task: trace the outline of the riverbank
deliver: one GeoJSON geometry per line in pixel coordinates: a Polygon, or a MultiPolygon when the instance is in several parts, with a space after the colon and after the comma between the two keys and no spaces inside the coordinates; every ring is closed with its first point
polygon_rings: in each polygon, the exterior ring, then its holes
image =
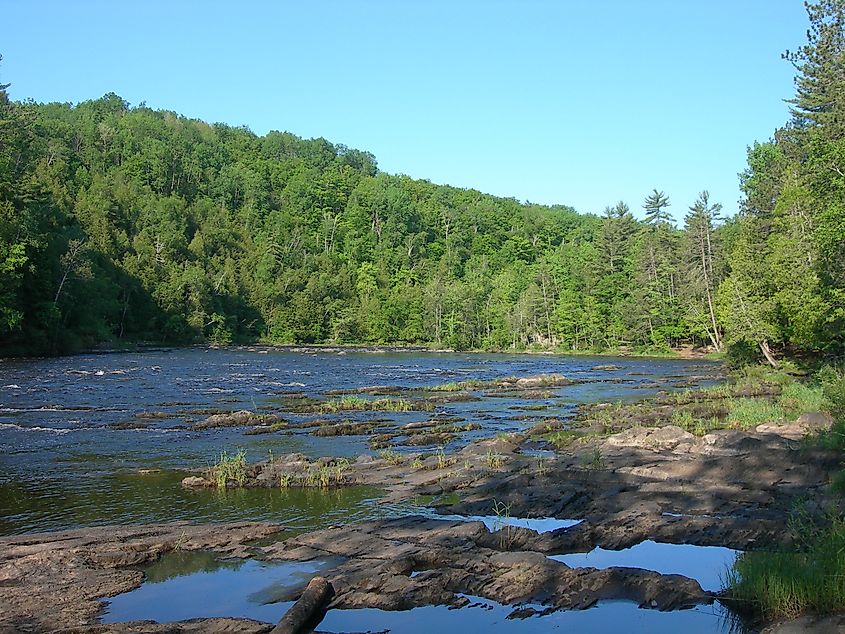
{"type": "MultiPolygon", "coordinates": [[[[226,557],[295,562],[329,559],[338,563],[322,573],[332,582],[335,594],[329,609],[366,609],[407,610],[425,605],[466,605],[465,595],[479,596],[511,607],[522,616],[591,607],[607,599],[633,601],[644,609],[672,610],[726,599],[715,589],[704,589],[695,579],[647,570],[657,562],[643,561],[641,567],[572,568],[555,557],[598,549],[615,553],[647,541],[696,547],[723,546],[740,551],[771,548],[790,543],[784,520],[798,505],[820,519],[835,502],[827,495],[827,481],[842,459],[834,450],[802,447],[793,437],[775,432],[721,430],[699,437],[674,426],[633,428],[603,438],[595,437],[551,453],[530,449],[531,434],[514,435],[473,443],[453,454],[360,459],[348,465],[330,486],[376,485],[385,490],[384,504],[397,504],[422,498],[430,500],[426,513],[322,529],[287,538],[282,526],[270,524],[200,525],[183,524],[89,529],[0,539],[0,576],[4,589],[2,627],[19,631],[161,631],[143,623],[96,625],[103,600],[141,585],[144,577],[137,567],[175,551],[212,551],[226,557]],[[543,532],[541,518],[568,519],[568,525],[543,532]]],[[[293,454],[252,465],[243,486],[280,486],[287,473],[289,484],[309,481],[307,474],[336,464],[293,454]]],[[[267,631],[267,626],[243,620],[173,623],[168,631],[267,631]]],[[[194,475],[184,486],[217,486],[194,475]]],[[[288,589],[292,599],[302,585],[288,589]]]]}
{"type": "MultiPolygon", "coordinates": [[[[483,348],[461,349],[444,348],[436,345],[414,345],[398,343],[390,344],[337,344],[333,343],[313,344],[280,344],[263,341],[258,341],[253,344],[243,344],[233,347],[265,347],[277,350],[300,351],[382,353],[411,352],[490,354],[529,354],[592,357],[613,357],[653,359],[722,360],[723,355],[714,352],[709,348],[700,348],[689,345],[676,347],[661,351],[624,348],[597,350],[578,349],[574,350],[553,346],[521,348],[483,348]]],[[[219,347],[211,345],[207,347],[219,347]]]]}
{"type": "MultiPolygon", "coordinates": [[[[397,353],[456,353],[477,354],[552,355],[580,357],[613,357],[655,359],[720,360],[724,357],[708,348],[699,348],[687,345],[660,351],[650,350],[642,351],[629,348],[598,350],[571,350],[552,346],[524,348],[456,349],[443,347],[435,344],[379,343],[316,343],[310,344],[276,343],[259,339],[254,341],[229,344],[217,344],[210,342],[173,344],[149,341],[106,343],[54,356],[63,357],[104,354],[141,353],[163,352],[184,349],[213,350],[271,350],[287,352],[354,353],[374,354],[397,353]]],[[[20,353],[0,359],[23,359],[52,358],[34,356],[20,353]]]]}

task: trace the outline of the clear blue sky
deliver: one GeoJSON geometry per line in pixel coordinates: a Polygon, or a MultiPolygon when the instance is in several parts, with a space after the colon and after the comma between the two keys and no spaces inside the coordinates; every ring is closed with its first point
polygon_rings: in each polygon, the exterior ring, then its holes
{"type": "Polygon", "coordinates": [[[2,27],[0,77],[14,99],[78,102],[114,91],[134,105],[141,103],[209,121],[245,125],[260,135],[276,128],[373,152],[383,170],[534,202],[568,204],[583,212],[600,213],[605,206],[625,199],[639,216],[642,199],[654,188],[666,190],[680,219],[702,188],[733,214],[740,196],[737,175],[745,166],[746,147],[756,140],[764,141],[787,120],[794,69],[779,54],[804,42],[807,21],[801,0],[416,1],[311,1],[267,2],[0,0],[2,27]]]}

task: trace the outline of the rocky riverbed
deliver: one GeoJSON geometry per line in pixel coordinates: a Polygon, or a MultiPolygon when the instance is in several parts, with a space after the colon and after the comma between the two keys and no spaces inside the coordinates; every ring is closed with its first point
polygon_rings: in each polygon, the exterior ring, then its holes
{"type": "MultiPolygon", "coordinates": [[[[290,535],[279,525],[260,523],[197,525],[182,523],[149,526],[97,528],[0,538],[0,629],[6,631],[219,631],[264,632],[271,626],[247,619],[204,619],[164,625],[142,622],[98,624],[104,599],[140,586],[144,579],[139,567],[173,551],[212,551],[223,557],[302,562],[329,558],[334,565],[323,573],[335,588],[330,610],[362,609],[405,610],[431,605],[463,606],[476,596],[512,607],[512,617],[532,618],[562,610],[580,610],[611,599],[632,601],[645,610],[674,610],[712,603],[721,597],[692,578],[649,570],[648,561],[640,567],[571,567],[554,557],[594,550],[618,551],[649,540],[661,543],[727,547],[738,550],[770,548],[790,540],[784,519],[799,505],[810,515],[822,517],[830,503],[825,492],[831,471],[839,467],[840,456],[795,440],[795,429],[780,428],[758,431],[718,430],[699,437],[672,425],[660,427],[634,427],[613,435],[586,437],[556,451],[538,450],[534,433],[512,434],[470,444],[455,453],[391,455],[347,461],[290,454],[246,466],[243,480],[227,484],[249,487],[379,485],[385,492],[385,506],[426,498],[425,512],[290,535]],[[542,518],[573,520],[553,530],[533,530],[531,520],[542,518]],[[473,520],[480,516],[493,516],[493,524],[473,520]]],[[[185,487],[218,486],[206,471],[185,479],[185,487]]],[[[275,600],[295,599],[302,582],[275,600]]],[[[840,623],[829,619],[817,628],[840,623]]]]}

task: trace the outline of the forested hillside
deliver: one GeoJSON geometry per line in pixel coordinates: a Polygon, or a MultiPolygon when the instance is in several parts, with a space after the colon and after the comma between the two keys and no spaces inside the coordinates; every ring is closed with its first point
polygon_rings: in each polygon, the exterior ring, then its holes
{"type": "Polygon", "coordinates": [[[600,216],[579,214],[569,207],[535,205],[380,172],[372,155],[319,139],[305,140],[281,131],[258,136],[248,130],[188,119],[171,112],[131,106],[114,94],[76,105],[13,102],[0,90],[0,354],[52,354],[115,341],[322,343],[423,343],[456,348],[510,349],[536,346],[570,350],[665,350],[682,342],[766,354],[773,362],[781,349],[841,351],[845,342],[845,77],[841,2],[824,2],[810,12],[814,27],[807,46],[789,56],[798,73],[793,119],[768,142],[750,147],[748,169],[741,177],[745,197],[737,219],[719,219],[720,205],[704,192],[696,201],[678,201],[644,183],[644,200],[615,203],[600,216]],[[628,205],[645,208],[645,221],[635,220],[628,205]],[[685,220],[676,228],[668,212],[685,220]]]}

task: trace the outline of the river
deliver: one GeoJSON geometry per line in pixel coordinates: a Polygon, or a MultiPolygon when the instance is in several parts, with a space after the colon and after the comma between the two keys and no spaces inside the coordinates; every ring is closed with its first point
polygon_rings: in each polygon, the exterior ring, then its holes
{"type": "MultiPolygon", "coordinates": [[[[559,373],[577,382],[527,401],[508,396],[471,401],[438,403],[433,411],[341,413],[336,418],[359,420],[378,418],[383,425],[403,425],[435,416],[475,427],[450,443],[448,450],[475,439],[525,429],[545,417],[569,418],[579,404],[640,398],[659,391],[718,381],[722,367],[712,362],[669,359],[513,354],[348,351],[309,349],[289,350],[264,347],[219,348],[194,348],[132,353],[91,354],[47,359],[0,359],[0,534],[52,530],[113,523],[142,523],[176,519],[211,521],[240,519],[298,521],[304,529],[333,511],[352,520],[371,514],[378,491],[355,491],[330,497],[318,504],[286,491],[185,493],[178,485],[182,470],[212,465],[222,451],[246,450],[249,461],[289,452],[353,457],[372,452],[366,436],[316,437],[307,426],[280,433],[245,436],[243,428],[191,429],[212,410],[277,413],[291,397],[331,398],[327,393],[384,384],[411,391],[469,379],[489,380],[506,377],[559,373]]],[[[283,418],[301,424],[309,415],[282,411],[283,418]]],[[[396,447],[401,451],[425,451],[425,447],[396,447]]]]}

